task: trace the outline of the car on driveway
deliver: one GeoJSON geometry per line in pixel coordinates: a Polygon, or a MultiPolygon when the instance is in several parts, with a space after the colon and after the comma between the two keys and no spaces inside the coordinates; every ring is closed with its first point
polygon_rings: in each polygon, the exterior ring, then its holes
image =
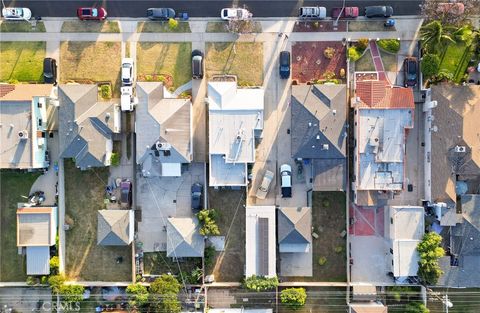
{"type": "Polygon", "coordinates": [[[31,10],[27,8],[13,7],[2,8],[2,15],[5,20],[15,20],[19,21],[24,20],[29,20],[32,16],[31,10]]]}
{"type": "Polygon", "coordinates": [[[43,75],[44,83],[56,85],[57,81],[57,69],[56,60],[52,58],[46,58],[44,59],[43,68],[43,75]]]}
{"type": "Polygon", "coordinates": [[[125,180],[120,183],[121,194],[121,198],[120,199],[122,204],[126,204],[129,206],[131,206],[132,202],[132,184],[129,180],[125,180]]]}
{"type": "Polygon", "coordinates": [[[284,164],[280,166],[281,186],[281,192],[282,198],[291,198],[292,196],[292,169],[290,165],[288,164],[284,164]]]}
{"type": "Polygon", "coordinates": [[[403,70],[404,68],[404,83],[405,87],[415,87],[417,83],[418,75],[418,63],[416,58],[414,57],[408,57],[404,59],[403,70]]]}
{"type": "Polygon", "coordinates": [[[251,18],[253,15],[247,9],[241,8],[225,8],[221,10],[221,14],[220,15],[222,20],[245,20],[251,18]]]}
{"type": "Polygon", "coordinates": [[[131,86],[133,83],[134,77],[133,79],[134,73],[134,62],[132,58],[124,58],[122,61],[122,67],[121,71],[122,85],[125,86],[131,86]]]}
{"type": "Polygon", "coordinates": [[[341,7],[337,7],[332,9],[331,14],[332,18],[338,18],[340,14],[340,18],[354,18],[358,17],[359,13],[359,8],[357,7],[345,7],[343,11],[341,7]]]}
{"type": "Polygon", "coordinates": [[[290,76],[290,66],[291,60],[289,51],[282,51],[280,52],[279,63],[279,70],[280,78],[283,79],[288,79],[290,76]]]}
{"type": "Polygon", "coordinates": [[[390,6],[367,6],[365,9],[365,15],[367,18],[378,17],[389,17],[393,15],[393,8],[390,6]]]}
{"type": "Polygon", "coordinates": [[[151,20],[161,20],[165,21],[170,19],[171,18],[175,18],[176,13],[174,12],[176,11],[171,8],[151,8],[147,9],[147,17],[151,20]]]}
{"type": "Polygon", "coordinates": [[[192,52],[192,78],[195,79],[202,79],[204,74],[203,57],[203,53],[199,50],[195,50],[193,51],[192,52]]]}
{"type": "Polygon", "coordinates": [[[77,17],[81,20],[105,20],[107,17],[107,12],[105,8],[101,7],[82,7],[77,9],[77,17]]]}
{"type": "Polygon", "coordinates": [[[194,183],[191,187],[191,204],[192,210],[201,210],[202,208],[202,201],[203,185],[199,183],[194,183]]]}
{"type": "Polygon", "coordinates": [[[274,173],[270,171],[267,170],[264,175],[261,183],[258,189],[257,188],[256,197],[259,199],[265,199],[267,195],[272,181],[274,177],[274,173]]]}

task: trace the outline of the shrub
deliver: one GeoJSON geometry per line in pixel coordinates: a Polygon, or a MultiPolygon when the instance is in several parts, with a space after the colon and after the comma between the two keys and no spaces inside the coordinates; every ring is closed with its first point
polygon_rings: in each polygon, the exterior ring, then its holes
{"type": "Polygon", "coordinates": [[[31,276],[27,276],[26,283],[27,285],[31,286],[36,284],[37,283],[37,279],[35,277],[31,276]]]}
{"type": "Polygon", "coordinates": [[[350,47],[348,50],[348,59],[354,62],[361,58],[362,54],[357,48],[358,47],[350,47]]]}
{"type": "Polygon", "coordinates": [[[368,46],[369,42],[369,39],[367,38],[360,38],[355,45],[359,50],[363,52],[368,46]]]}
{"type": "Polygon", "coordinates": [[[342,68],[341,67],[340,72],[339,74],[341,78],[345,78],[346,73],[344,68],[342,68]]]}
{"type": "Polygon", "coordinates": [[[327,258],[323,256],[318,259],[318,264],[321,266],[325,265],[327,262],[327,258]]]}
{"type": "Polygon", "coordinates": [[[17,84],[20,82],[16,79],[11,78],[11,80],[10,78],[7,82],[10,84],[17,84]]]}
{"type": "Polygon", "coordinates": [[[178,28],[178,26],[179,22],[176,20],[172,18],[171,17],[168,21],[168,23],[169,29],[173,30],[178,28]]]}
{"type": "Polygon", "coordinates": [[[160,295],[171,293],[177,294],[180,290],[181,286],[177,279],[172,275],[166,274],[164,274],[159,277],[155,279],[155,280],[150,286],[150,292],[154,294],[162,294],[160,295]]]}
{"type": "Polygon", "coordinates": [[[145,75],[145,81],[150,82],[154,81],[153,80],[153,76],[151,75],[147,75],[149,74],[145,75]]]}
{"type": "Polygon", "coordinates": [[[335,253],[339,253],[338,254],[342,252],[343,251],[343,247],[341,246],[336,246],[334,249],[335,253]]]}
{"type": "Polygon", "coordinates": [[[430,311],[423,303],[419,302],[411,302],[406,305],[406,309],[405,313],[429,313],[430,311]]]}
{"type": "Polygon", "coordinates": [[[434,82],[451,81],[452,81],[454,77],[452,73],[449,73],[442,71],[430,79],[434,82]]]}
{"type": "Polygon", "coordinates": [[[271,290],[275,289],[278,286],[279,282],[277,277],[276,276],[271,278],[260,276],[253,275],[245,279],[243,284],[246,289],[253,291],[258,291],[256,292],[271,290]]]}
{"type": "Polygon", "coordinates": [[[328,208],[330,205],[330,200],[327,198],[323,198],[322,201],[322,206],[326,208],[328,208]]]}
{"type": "Polygon", "coordinates": [[[135,283],[136,284],[131,284],[126,288],[126,292],[128,296],[129,300],[129,305],[132,307],[140,307],[144,305],[148,302],[148,297],[149,297],[147,288],[141,284],[135,283]]]}
{"type": "Polygon", "coordinates": [[[379,47],[386,51],[393,53],[397,53],[400,49],[400,41],[396,39],[382,39],[377,42],[377,43],[379,47]]]}
{"type": "Polygon", "coordinates": [[[51,286],[53,293],[58,294],[60,291],[61,286],[63,285],[65,281],[65,277],[62,275],[53,275],[48,278],[48,284],[51,286]]]}
{"type": "Polygon", "coordinates": [[[44,285],[48,284],[48,276],[42,276],[40,280],[40,283],[44,285]]]}
{"type": "Polygon", "coordinates": [[[304,306],[306,301],[307,296],[306,291],[304,288],[289,288],[281,291],[281,296],[280,294],[281,302],[284,304],[288,307],[295,310],[300,308],[304,306]]]}
{"type": "Polygon", "coordinates": [[[201,227],[199,232],[202,236],[215,235],[219,235],[220,233],[218,226],[216,223],[216,219],[217,215],[216,211],[213,209],[202,209],[197,215],[198,218],[202,226],[201,227]]]}
{"type": "Polygon", "coordinates": [[[79,285],[62,285],[60,288],[60,293],[62,297],[63,300],[69,303],[74,302],[79,302],[83,300],[84,288],[83,286],[79,285]]]}
{"type": "Polygon", "coordinates": [[[436,75],[438,73],[440,64],[440,58],[435,54],[427,54],[422,58],[421,63],[421,70],[423,74],[426,78],[429,78],[436,75]]]}
{"type": "Polygon", "coordinates": [[[120,163],[120,153],[114,152],[112,152],[110,160],[111,166],[118,166],[120,163]]]}
{"type": "Polygon", "coordinates": [[[336,50],[332,47],[327,47],[324,51],[324,56],[328,59],[332,59],[334,55],[336,50]]]}
{"type": "Polygon", "coordinates": [[[418,275],[424,283],[429,284],[436,284],[439,278],[443,273],[438,263],[438,259],[444,256],[445,252],[443,248],[440,245],[442,240],[441,236],[433,232],[428,232],[430,233],[425,234],[421,242],[417,245],[417,250],[419,253],[420,259],[419,264],[418,275]]]}
{"type": "Polygon", "coordinates": [[[59,270],[59,260],[58,256],[54,256],[50,259],[49,263],[50,267],[50,274],[53,275],[57,275],[59,270]]]}
{"type": "Polygon", "coordinates": [[[334,79],[335,77],[335,73],[332,71],[328,70],[324,72],[323,77],[324,78],[327,80],[334,79]]]}
{"type": "Polygon", "coordinates": [[[101,88],[101,97],[104,99],[111,99],[112,95],[112,93],[110,85],[102,85],[101,88]]]}
{"type": "Polygon", "coordinates": [[[212,246],[207,246],[209,247],[205,247],[204,254],[204,261],[205,267],[209,267],[213,263],[215,254],[215,248],[212,246]]]}
{"type": "Polygon", "coordinates": [[[316,20],[313,24],[314,27],[317,28],[319,27],[319,22],[317,21],[316,20]]]}

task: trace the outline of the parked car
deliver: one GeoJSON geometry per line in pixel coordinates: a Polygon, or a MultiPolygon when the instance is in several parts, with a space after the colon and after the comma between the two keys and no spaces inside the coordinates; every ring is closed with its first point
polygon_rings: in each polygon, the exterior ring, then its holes
{"type": "Polygon", "coordinates": [[[292,196],[292,169],[290,165],[288,164],[284,164],[280,166],[281,184],[281,192],[282,198],[291,198],[292,196]]]}
{"type": "Polygon", "coordinates": [[[15,20],[19,21],[24,20],[29,20],[32,16],[31,10],[29,8],[11,7],[6,7],[2,9],[2,15],[5,20],[15,20]]]}
{"type": "Polygon", "coordinates": [[[259,199],[265,199],[268,193],[270,185],[274,177],[274,173],[270,171],[267,170],[264,175],[261,183],[258,189],[257,188],[256,197],[259,199]]]}
{"type": "Polygon", "coordinates": [[[124,111],[133,111],[134,106],[133,87],[131,86],[123,86],[119,89],[121,89],[121,110],[124,111]]]}
{"type": "Polygon", "coordinates": [[[199,50],[195,50],[193,51],[192,52],[192,78],[195,79],[202,79],[204,74],[203,57],[203,53],[199,50]]]}
{"type": "Polygon", "coordinates": [[[122,84],[125,86],[131,86],[133,83],[134,77],[134,62],[132,58],[124,58],[122,61],[122,68],[121,72],[122,84]]]}
{"type": "Polygon", "coordinates": [[[52,58],[46,58],[44,59],[43,68],[43,75],[44,83],[57,85],[57,69],[56,60],[52,58]]]}
{"type": "Polygon", "coordinates": [[[393,15],[393,8],[390,6],[367,6],[365,9],[365,15],[367,18],[378,17],[389,17],[393,15]]]}
{"type": "Polygon", "coordinates": [[[334,18],[338,18],[340,14],[340,18],[354,18],[358,17],[359,13],[359,8],[357,7],[345,7],[342,13],[342,7],[335,7],[337,8],[333,8],[331,14],[333,19],[334,18]]]}
{"type": "Polygon", "coordinates": [[[225,8],[221,10],[221,14],[220,15],[223,20],[243,20],[251,18],[254,15],[246,9],[242,8],[225,8]]]}
{"type": "Polygon", "coordinates": [[[304,19],[325,19],[326,17],[326,8],[324,7],[301,7],[299,10],[299,18],[304,19]]]}
{"type": "Polygon", "coordinates": [[[290,67],[291,61],[290,56],[290,52],[286,51],[281,51],[280,54],[279,64],[279,68],[280,78],[283,79],[288,79],[290,76],[290,67]]]}
{"type": "Polygon", "coordinates": [[[120,200],[122,204],[126,204],[130,206],[131,206],[132,202],[132,184],[129,180],[125,180],[120,183],[121,195],[121,196],[120,200]]]}
{"type": "Polygon", "coordinates": [[[147,9],[147,17],[151,20],[168,20],[171,18],[175,18],[176,13],[175,12],[172,8],[151,8],[147,9]]]}
{"type": "Polygon", "coordinates": [[[193,210],[201,210],[202,208],[202,201],[203,185],[199,183],[194,183],[191,187],[191,205],[193,210]]]}
{"type": "Polygon", "coordinates": [[[107,17],[107,12],[105,8],[101,7],[82,7],[77,9],[77,15],[80,20],[105,20],[107,17]]]}
{"type": "Polygon", "coordinates": [[[405,87],[412,87],[416,86],[417,82],[418,74],[418,63],[416,58],[414,57],[408,57],[404,59],[403,69],[404,67],[404,83],[405,87]]]}

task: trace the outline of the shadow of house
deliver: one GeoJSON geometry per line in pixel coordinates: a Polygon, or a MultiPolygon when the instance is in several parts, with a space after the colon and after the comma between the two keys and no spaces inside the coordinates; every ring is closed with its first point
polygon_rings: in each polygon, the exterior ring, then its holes
{"type": "Polygon", "coordinates": [[[292,87],[291,113],[292,157],[296,159],[310,160],[312,163],[313,191],[330,191],[345,190],[346,178],[346,105],[347,100],[346,85],[297,85],[292,87]]]}

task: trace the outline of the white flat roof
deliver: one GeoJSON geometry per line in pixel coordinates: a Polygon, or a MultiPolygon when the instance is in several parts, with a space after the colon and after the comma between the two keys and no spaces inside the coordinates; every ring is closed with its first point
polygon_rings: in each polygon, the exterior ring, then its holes
{"type": "Polygon", "coordinates": [[[276,276],[276,227],[275,206],[248,206],[246,210],[246,256],[245,275],[248,277],[252,275],[257,275],[271,277],[276,276]]]}
{"type": "Polygon", "coordinates": [[[264,110],[264,90],[260,88],[238,88],[236,82],[208,82],[208,90],[209,110],[264,110]]]}
{"type": "Polygon", "coordinates": [[[39,246],[35,247],[27,247],[26,250],[27,271],[27,275],[50,275],[50,267],[49,263],[50,259],[50,248],[47,246],[39,246]]]}
{"type": "Polygon", "coordinates": [[[247,186],[247,163],[226,163],[223,155],[210,155],[209,170],[209,186],[247,186]]]}
{"type": "Polygon", "coordinates": [[[399,190],[403,189],[404,177],[404,164],[405,142],[406,138],[405,129],[413,127],[413,111],[409,109],[358,109],[357,141],[358,161],[357,186],[358,190],[399,190]]]}
{"type": "Polygon", "coordinates": [[[418,268],[419,255],[416,248],[420,240],[395,240],[393,243],[393,261],[394,259],[393,273],[394,277],[400,277],[417,276],[418,268]]]}

